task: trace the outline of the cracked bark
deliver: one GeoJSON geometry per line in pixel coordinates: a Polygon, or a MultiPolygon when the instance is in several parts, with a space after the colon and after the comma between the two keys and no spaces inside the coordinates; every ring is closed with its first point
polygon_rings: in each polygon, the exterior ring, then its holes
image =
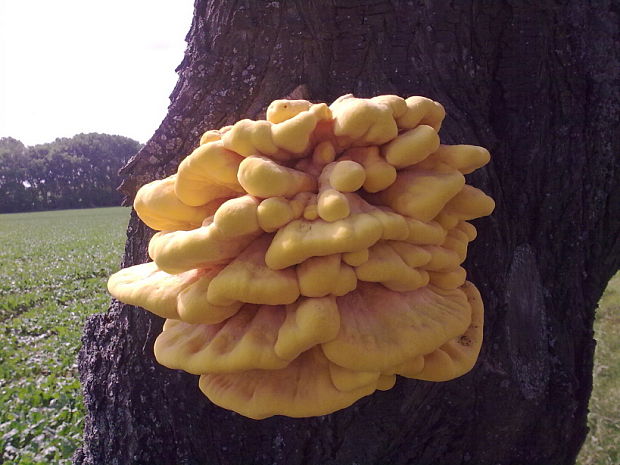
{"type": "MultiPolygon", "coordinates": [[[[494,157],[490,165],[471,176],[470,182],[496,198],[497,208],[492,217],[476,221],[480,236],[471,246],[466,270],[481,291],[486,305],[485,341],[478,365],[469,375],[443,384],[400,379],[394,389],[364,398],[350,408],[327,416],[307,419],[270,418],[257,423],[216,407],[199,393],[195,376],[162,368],[153,361],[152,344],[163,322],[144,311],[114,302],[107,313],[93,316],[86,325],[79,362],[87,409],[84,445],[75,454],[75,464],[468,464],[571,464],[585,438],[594,346],[592,326],[597,300],[620,262],[620,118],[618,5],[612,2],[438,1],[317,1],[285,0],[269,2],[197,0],[185,55],[166,119],[140,153],[124,167],[122,189],[129,203],[140,185],[172,173],[182,158],[191,151],[203,131],[260,114],[271,100],[288,95],[295,89],[312,100],[329,102],[345,92],[365,97],[385,93],[428,96],[443,103],[449,113],[441,134],[444,142],[476,144],[489,148],[494,157]]],[[[129,227],[123,266],[144,262],[150,231],[133,214],[129,227]]]]}

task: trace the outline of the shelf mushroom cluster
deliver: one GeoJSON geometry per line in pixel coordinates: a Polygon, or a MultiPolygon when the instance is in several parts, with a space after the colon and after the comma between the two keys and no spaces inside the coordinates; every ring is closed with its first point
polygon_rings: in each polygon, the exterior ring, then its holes
{"type": "Polygon", "coordinates": [[[167,318],[153,350],[160,364],[200,375],[199,387],[213,403],[257,420],[275,415],[306,417],[326,414],[342,409],[377,390],[391,389],[397,376],[442,382],[462,375],[474,366],[482,341],[483,307],[480,295],[461,266],[477,229],[467,221],[493,212],[494,200],[465,182],[465,175],[489,162],[488,150],[470,145],[441,145],[438,133],[445,114],[442,105],[427,98],[386,95],[365,99],[346,94],[329,106],[301,100],[276,100],[269,106],[265,120],[244,120],[202,136],[199,147],[181,162],[176,174],[141,187],[133,204],[140,218],[156,232],[149,245],[151,262],[123,269],[110,278],[108,287],[113,297],[167,318]]]}

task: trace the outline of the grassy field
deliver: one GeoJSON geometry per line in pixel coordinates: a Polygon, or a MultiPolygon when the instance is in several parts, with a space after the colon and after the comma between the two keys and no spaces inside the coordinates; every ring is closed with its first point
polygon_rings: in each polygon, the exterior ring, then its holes
{"type": "Polygon", "coordinates": [[[122,208],[97,209],[0,215],[0,407],[0,463],[25,465],[67,464],[82,436],[84,410],[81,401],[76,359],[83,324],[88,315],[105,310],[109,301],[105,286],[109,274],[118,269],[130,210],[122,208]]]}
{"type": "Polygon", "coordinates": [[[579,455],[578,465],[620,465],[620,272],[610,282],[605,293],[600,302],[595,325],[595,335],[597,342],[594,371],[594,385],[590,405],[589,423],[590,431],[587,441],[579,455]]]}
{"type": "MultiPolygon", "coordinates": [[[[106,278],[119,267],[129,210],[121,208],[99,209],[0,215],[0,463],[15,465],[69,464],[71,455],[81,439],[84,409],[82,403],[75,359],[79,348],[82,325],[89,314],[104,311],[110,301],[105,289],[106,278]]],[[[595,373],[595,387],[592,399],[590,421],[591,433],[579,459],[579,465],[620,465],[620,273],[612,281],[601,303],[596,324],[597,346],[595,373]]]]}

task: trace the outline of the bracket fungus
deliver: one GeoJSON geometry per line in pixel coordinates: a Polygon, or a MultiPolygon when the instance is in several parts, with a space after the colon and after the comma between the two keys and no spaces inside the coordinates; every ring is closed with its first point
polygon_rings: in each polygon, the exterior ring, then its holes
{"type": "Polygon", "coordinates": [[[440,144],[438,132],[446,112],[439,103],[417,96],[404,99],[390,94],[363,100],[347,94],[329,106],[302,100],[277,100],[268,107],[266,120],[242,120],[233,125],[204,133],[199,147],[183,160],[174,176],[142,186],[133,205],[143,222],[157,231],[148,246],[152,262],[123,269],[111,277],[107,288],[116,299],[149,310],[167,320],[153,347],[157,361],[167,367],[200,375],[199,387],[213,403],[257,420],[275,415],[298,417],[323,415],[339,410],[376,391],[391,389],[397,376],[441,382],[466,374],[475,364],[482,340],[483,308],[481,297],[461,266],[477,230],[468,220],[491,214],[495,202],[481,191],[467,184],[464,176],[489,162],[489,151],[477,146],[440,144]]]}

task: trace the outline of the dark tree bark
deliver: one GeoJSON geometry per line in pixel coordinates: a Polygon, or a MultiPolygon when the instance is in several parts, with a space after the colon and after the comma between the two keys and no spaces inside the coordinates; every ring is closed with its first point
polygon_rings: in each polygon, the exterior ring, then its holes
{"type": "MultiPolygon", "coordinates": [[[[572,464],[586,435],[587,405],[591,389],[594,342],[592,326],[597,301],[620,262],[620,79],[618,2],[606,1],[377,1],[256,1],[197,0],[186,52],[167,117],[141,152],[123,170],[123,186],[128,202],[143,183],[173,173],[180,160],[196,146],[202,131],[261,114],[271,100],[286,96],[295,90],[311,100],[328,102],[349,91],[363,97],[386,93],[427,96],[443,103],[449,114],[440,134],[444,142],[486,146],[494,156],[490,165],[470,176],[470,182],[494,197],[498,205],[492,217],[476,221],[480,236],[471,246],[466,269],[486,301],[485,340],[479,361],[472,372],[454,381],[437,384],[400,378],[392,391],[378,392],[335,414],[309,419],[273,418],[256,422],[212,405],[198,390],[197,377],[158,366],[151,350],[163,321],[147,312],[114,302],[107,313],[93,316],[86,325],[79,362],[88,413],[84,445],[75,455],[75,464],[476,464],[572,464]]],[[[152,232],[133,215],[129,225],[124,267],[147,261],[146,247],[152,232]]]]}

